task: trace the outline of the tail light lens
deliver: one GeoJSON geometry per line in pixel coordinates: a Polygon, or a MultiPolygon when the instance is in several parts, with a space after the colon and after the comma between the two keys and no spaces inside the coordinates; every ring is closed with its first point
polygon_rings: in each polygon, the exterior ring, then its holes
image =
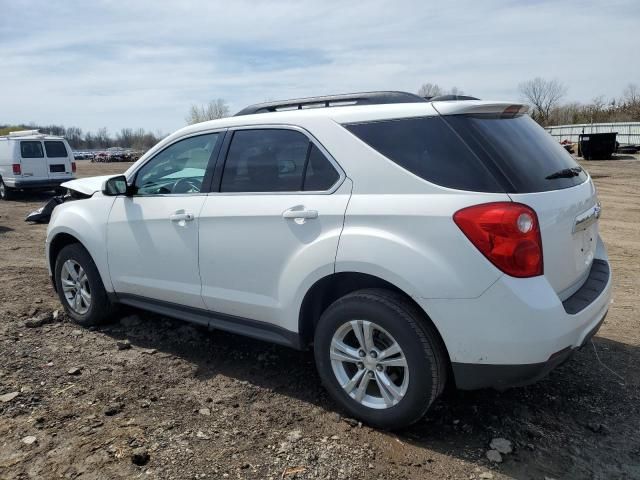
{"type": "Polygon", "coordinates": [[[76,171],[76,164],[75,162],[71,162],[71,168],[73,173],[77,172],[76,171]]]}
{"type": "Polygon", "coordinates": [[[477,205],[462,209],[455,213],[453,217],[454,221],[462,231],[478,250],[499,269],[509,275],[520,278],[537,276],[543,274],[543,259],[542,246],[539,223],[535,211],[526,205],[510,202],[497,202],[477,205]]]}
{"type": "Polygon", "coordinates": [[[12,164],[12,171],[14,175],[21,175],[21,165],[19,164],[12,164]]]}

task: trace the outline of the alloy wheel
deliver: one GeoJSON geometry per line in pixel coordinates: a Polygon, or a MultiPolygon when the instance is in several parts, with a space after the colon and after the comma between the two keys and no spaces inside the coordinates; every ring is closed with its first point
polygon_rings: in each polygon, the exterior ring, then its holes
{"type": "Polygon", "coordinates": [[[70,258],[63,265],[61,269],[61,282],[64,295],[71,309],[75,312],[81,315],[85,314],[89,309],[91,305],[91,291],[88,279],[86,273],[80,264],[70,258]]]}
{"type": "Polygon", "coordinates": [[[390,333],[375,323],[367,320],[351,320],[337,329],[332,338],[330,350],[331,365],[336,378],[343,389],[352,399],[369,408],[384,409],[397,405],[406,394],[409,383],[409,368],[405,355],[400,346],[390,333]]]}

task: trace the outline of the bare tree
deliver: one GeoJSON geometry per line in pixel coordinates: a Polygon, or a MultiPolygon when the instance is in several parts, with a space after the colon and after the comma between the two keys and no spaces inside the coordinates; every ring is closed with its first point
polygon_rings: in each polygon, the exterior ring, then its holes
{"type": "Polygon", "coordinates": [[[631,83],[623,90],[623,101],[631,105],[640,104],[640,88],[635,84],[631,83]]]}
{"type": "Polygon", "coordinates": [[[187,124],[193,124],[226,117],[229,115],[229,108],[225,100],[221,98],[210,101],[208,104],[200,106],[196,105],[192,105],[186,118],[187,124]]]}
{"type": "Polygon", "coordinates": [[[560,101],[564,96],[566,92],[566,88],[559,80],[546,80],[539,77],[534,78],[534,79],[524,82],[519,85],[520,94],[532,105],[533,109],[532,115],[541,125],[547,125],[552,110],[558,106],[560,101]]]}
{"type": "Polygon", "coordinates": [[[430,83],[425,83],[420,87],[418,91],[418,95],[422,97],[428,97],[428,98],[437,96],[442,95],[443,91],[439,85],[430,83]]]}
{"type": "Polygon", "coordinates": [[[447,94],[452,95],[464,95],[464,91],[455,86],[454,85],[447,93],[447,94]]]}

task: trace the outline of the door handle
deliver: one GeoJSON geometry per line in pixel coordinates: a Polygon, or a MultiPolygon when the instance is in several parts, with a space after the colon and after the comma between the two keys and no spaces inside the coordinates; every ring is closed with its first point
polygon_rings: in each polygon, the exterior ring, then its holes
{"type": "Polygon", "coordinates": [[[292,208],[287,210],[283,214],[283,218],[292,219],[313,219],[318,218],[318,210],[296,210],[292,208]]]}
{"type": "Polygon", "coordinates": [[[169,216],[169,219],[173,222],[181,222],[190,221],[194,220],[194,215],[191,213],[179,212],[175,212],[169,216]]]}

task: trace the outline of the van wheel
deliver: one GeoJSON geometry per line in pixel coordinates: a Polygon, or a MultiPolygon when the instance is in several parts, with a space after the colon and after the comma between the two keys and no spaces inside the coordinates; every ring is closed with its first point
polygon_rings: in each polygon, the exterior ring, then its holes
{"type": "Polygon", "coordinates": [[[421,311],[399,294],[381,289],[367,289],[351,293],[334,302],[321,316],[315,332],[314,351],[317,368],[322,381],[333,398],[351,415],[375,427],[393,429],[405,427],[421,419],[431,405],[444,389],[447,375],[447,356],[437,331],[421,311]]]}
{"type": "Polygon", "coordinates": [[[0,199],[5,200],[9,200],[13,198],[13,189],[10,189],[12,188],[6,186],[1,178],[0,179],[0,199]]]}
{"type": "Polygon", "coordinates": [[[113,311],[113,306],[108,297],[95,263],[84,247],[76,243],[65,246],[59,253],[56,260],[54,272],[57,292],[61,302],[69,317],[82,326],[90,326],[99,324],[106,320],[113,311]]]}

